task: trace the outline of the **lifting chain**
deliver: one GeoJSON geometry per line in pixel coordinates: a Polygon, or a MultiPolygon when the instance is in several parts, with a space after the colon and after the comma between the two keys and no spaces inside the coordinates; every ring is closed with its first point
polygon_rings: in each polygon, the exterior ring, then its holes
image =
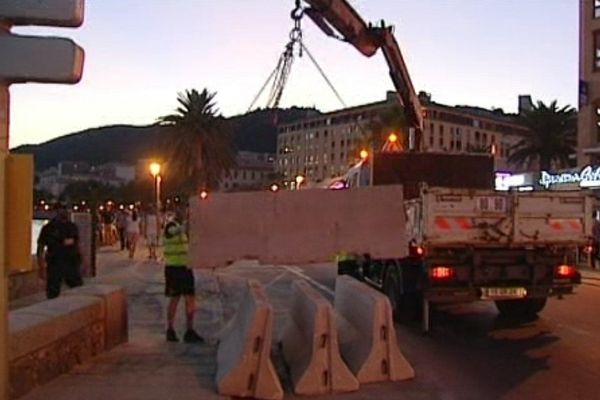
{"type": "Polygon", "coordinates": [[[301,6],[301,0],[295,0],[295,7],[290,14],[292,19],[294,22],[294,27],[291,31],[289,37],[290,37],[290,41],[286,47],[290,49],[293,53],[293,48],[295,44],[298,44],[299,52],[299,56],[302,57],[303,50],[302,41],[302,32],[301,23],[304,12],[303,8],[301,6]]]}

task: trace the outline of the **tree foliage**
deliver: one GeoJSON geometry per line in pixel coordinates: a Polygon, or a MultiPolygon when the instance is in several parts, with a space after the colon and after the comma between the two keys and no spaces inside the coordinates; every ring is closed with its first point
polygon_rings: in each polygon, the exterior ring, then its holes
{"type": "Polygon", "coordinates": [[[235,153],[231,133],[231,125],[219,113],[214,100],[216,93],[212,93],[205,89],[201,92],[193,89],[179,94],[177,100],[179,104],[174,113],[159,118],[160,125],[168,128],[167,141],[168,161],[171,179],[176,179],[183,182],[188,191],[192,192],[200,187],[209,188],[216,188],[224,173],[228,172],[235,164],[235,153]]]}
{"type": "Polygon", "coordinates": [[[509,162],[517,165],[530,167],[536,162],[541,169],[559,168],[569,166],[569,156],[575,152],[576,142],[576,128],[577,122],[575,109],[568,105],[560,108],[556,100],[547,105],[540,101],[529,111],[524,111],[519,118],[519,122],[528,129],[527,134],[510,148],[509,162]]]}

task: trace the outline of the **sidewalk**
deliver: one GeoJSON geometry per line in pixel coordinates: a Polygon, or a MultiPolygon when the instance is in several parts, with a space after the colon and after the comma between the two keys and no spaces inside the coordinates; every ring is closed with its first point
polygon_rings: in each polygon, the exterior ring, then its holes
{"type": "MultiPolygon", "coordinates": [[[[124,400],[135,399],[156,400],[218,399],[214,383],[216,348],[216,342],[202,344],[166,343],[164,338],[165,320],[164,280],[162,264],[144,259],[146,252],[143,247],[134,260],[128,259],[126,253],[104,248],[98,254],[98,277],[92,280],[97,283],[116,284],[126,288],[129,302],[129,342],[95,358],[90,362],[77,367],[69,373],[44,386],[36,389],[25,396],[23,400],[48,399],[124,400]]],[[[178,326],[182,337],[183,319],[183,302],[180,303],[178,326]]],[[[204,327],[199,325],[198,329],[201,334],[204,327]]],[[[197,320],[203,318],[200,311],[197,320]]]]}

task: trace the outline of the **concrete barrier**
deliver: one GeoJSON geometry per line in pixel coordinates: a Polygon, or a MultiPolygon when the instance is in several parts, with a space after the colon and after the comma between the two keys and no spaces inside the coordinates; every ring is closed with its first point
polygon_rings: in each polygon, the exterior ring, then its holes
{"type": "Polygon", "coordinates": [[[332,306],[325,298],[305,281],[298,280],[292,283],[292,306],[290,310],[290,318],[283,333],[282,340],[283,356],[290,370],[294,393],[301,395],[314,395],[354,391],[359,389],[359,383],[342,359],[339,352],[337,332],[332,306]]]}
{"type": "Polygon", "coordinates": [[[224,334],[219,344],[217,354],[217,370],[216,381],[219,394],[240,397],[251,397],[261,399],[283,399],[283,390],[270,357],[272,338],[272,308],[268,301],[263,288],[258,281],[250,280],[248,284],[247,296],[242,302],[229,328],[224,334]]]}
{"type": "Polygon", "coordinates": [[[119,345],[128,341],[128,308],[127,297],[125,289],[119,286],[102,284],[95,284],[93,285],[86,285],[65,291],[63,295],[89,296],[99,298],[103,303],[105,313],[104,322],[105,344],[105,350],[109,350],[119,345]]]}
{"type": "Polygon", "coordinates": [[[334,305],[336,311],[355,329],[340,331],[340,339],[342,356],[358,379],[360,383],[365,383],[411,379],[415,376],[414,370],[399,350],[393,320],[391,306],[386,296],[363,283],[347,275],[337,276],[336,283],[334,305]]]}
{"type": "Polygon", "coordinates": [[[403,208],[402,186],[394,185],[334,191],[322,189],[272,192],[267,191],[211,194],[204,201],[193,197],[190,202],[190,257],[193,268],[205,268],[222,267],[233,261],[243,259],[258,259],[264,264],[300,264],[331,261],[337,252],[369,253],[374,257],[400,258],[406,256],[408,249],[405,232],[405,214],[403,208]],[[378,241],[364,240],[364,232],[378,232],[378,241]],[[369,204],[377,204],[377,207],[364,207],[369,204]],[[315,205],[319,207],[307,207],[307,204],[315,205]]]}

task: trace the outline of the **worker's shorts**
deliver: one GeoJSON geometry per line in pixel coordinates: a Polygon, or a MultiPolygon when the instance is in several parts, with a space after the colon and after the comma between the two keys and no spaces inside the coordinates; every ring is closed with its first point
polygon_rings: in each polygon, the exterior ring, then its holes
{"type": "Polygon", "coordinates": [[[165,280],[166,284],[165,289],[165,295],[168,297],[175,297],[191,295],[195,295],[195,284],[193,271],[185,266],[165,266],[165,280]]]}

